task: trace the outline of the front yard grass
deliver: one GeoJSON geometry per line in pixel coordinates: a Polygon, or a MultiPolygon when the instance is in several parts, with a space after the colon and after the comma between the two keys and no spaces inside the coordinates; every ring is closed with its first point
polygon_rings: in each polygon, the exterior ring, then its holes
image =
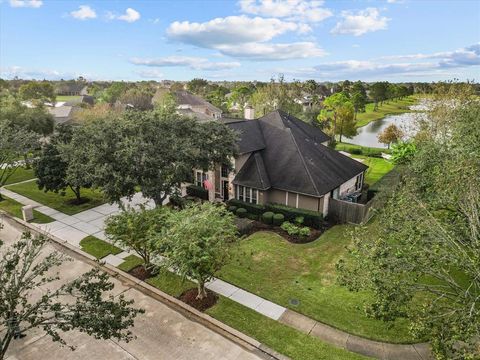
{"type": "Polygon", "coordinates": [[[352,158],[362,159],[364,164],[369,167],[365,175],[365,181],[370,187],[382,178],[394,168],[394,164],[389,161],[382,158],[370,157],[359,155],[352,155],[352,158]]]}
{"type": "Polygon", "coordinates": [[[80,241],[80,245],[82,250],[95,257],[98,259],[100,259],[110,254],[116,255],[122,252],[123,250],[107,242],[90,235],[80,241]]]}
{"type": "MultiPolygon", "coordinates": [[[[23,205],[20,203],[3,195],[2,194],[3,199],[0,203],[0,209],[13,216],[18,218],[23,219],[23,215],[21,209],[23,205]]],[[[34,209],[33,215],[34,213],[34,218],[31,222],[40,224],[49,223],[54,221],[54,219],[35,210],[34,209]]]]}
{"type": "MultiPolygon", "coordinates": [[[[337,225],[327,231],[314,242],[306,244],[291,244],[278,235],[270,232],[257,232],[240,242],[235,259],[222,269],[218,277],[267,299],[352,334],[376,340],[397,343],[407,343],[416,341],[409,334],[407,320],[397,320],[391,328],[381,321],[365,317],[364,304],[370,294],[363,292],[350,292],[336,283],[336,270],[335,265],[340,258],[345,255],[345,247],[351,243],[350,231],[355,227],[349,225],[337,225]],[[298,305],[290,304],[293,299],[300,301],[298,305]]],[[[372,238],[376,233],[376,224],[374,220],[368,224],[372,238]]]]}
{"type": "Polygon", "coordinates": [[[71,203],[75,198],[73,191],[69,188],[66,189],[64,197],[60,193],[46,192],[39,189],[35,181],[7,186],[6,188],[12,191],[27,197],[44,205],[55,209],[61,212],[69,215],[73,215],[100,205],[106,202],[102,194],[99,190],[85,189],[81,189],[81,197],[89,199],[87,202],[77,205],[71,203]]]}
{"type": "Polygon", "coordinates": [[[373,111],[374,107],[374,103],[370,103],[366,105],[365,112],[357,114],[356,126],[360,127],[364,126],[373,121],[381,119],[388,115],[399,114],[403,113],[412,112],[409,108],[409,106],[414,105],[418,102],[418,98],[414,96],[409,96],[405,98],[397,100],[389,100],[378,106],[377,111],[373,111]]]}
{"type": "MultiPolygon", "coordinates": [[[[314,337],[303,333],[269,318],[231,300],[224,297],[220,296],[216,305],[206,311],[206,313],[218,320],[247,335],[277,351],[288,356],[294,360],[319,360],[324,359],[353,360],[368,359],[364,357],[346,350],[340,349],[326,343],[314,337]]],[[[177,297],[187,290],[197,285],[188,280],[182,281],[181,277],[164,269],[156,276],[146,280],[146,282],[172,296],[177,297]]]]}
{"type": "Polygon", "coordinates": [[[27,169],[23,167],[18,167],[15,171],[8,179],[5,184],[6,185],[12,184],[32,179],[36,178],[35,177],[34,171],[32,168],[28,169],[27,169]]]}

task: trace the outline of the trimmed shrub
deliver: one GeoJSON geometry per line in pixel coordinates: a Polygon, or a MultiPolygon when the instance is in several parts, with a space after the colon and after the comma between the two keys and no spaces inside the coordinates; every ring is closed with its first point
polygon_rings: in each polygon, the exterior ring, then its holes
{"type": "Polygon", "coordinates": [[[296,218],[302,216],[304,219],[303,225],[311,227],[318,229],[320,229],[325,225],[323,214],[319,212],[308,210],[295,208],[283,205],[277,204],[267,204],[266,206],[267,210],[272,212],[279,213],[283,214],[286,221],[294,222],[296,218]]]}
{"type": "Polygon", "coordinates": [[[272,212],[266,212],[262,214],[262,222],[264,222],[266,224],[271,224],[273,223],[273,219],[274,213],[272,212]]]}
{"type": "Polygon", "coordinates": [[[297,216],[294,220],[295,224],[300,225],[304,223],[304,217],[302,216],[297,216]]]}
{"type": "Polygon", "coordinates": [[[247,215],[247,210],[244,208],[238,208],[236,211],[236,215],[241,218],[245,218],[247,215]]]}
{"type": "Polygon", "coordinates": [[[228,208],[228,212],[229,211],[233,213],[235,213],[237,209],[237,206],[229,206],[228,208]]]}
{"type": "Polygon", "coordinates": [[[187,195],[193,196],[204,200],[208,200],[208,190],[207,190],[200,186],[193,185],[189,185],[186,189],[187,195]]]}
{"type": "Polygon", "coordinates": [[[350,151],[351,154],[361,155],[363,153],[361,148],[352,148],[350,151]]]}
{"type": "Polygon", "coordinates": [[[246,217],[251,220],[258,220],[258,218],[259,216],[255,214],[247,213],[247,216],[246,217]]]}
{"type": "Polygon", "coordinates": [[[247,209],[248,212],[252,214],[261,215],[264,211],[265,213],[265,207],[262,205],[253,204],[238,200],[234,199],[228,200],[228,204],[232,206],[237,206],[237,208],[243,208],[247,209]]]}
{"type": "Polygon", "coordinates": [[[284,218],[285,219],[283,214],[277,213],[278,214],[274,214],[273,219],[273,225],[279,226],[284,222],[284,218]]]}
{"type": "Polygon", "coordinates": [[[285,231],[291,236],[308,237],[310,234],[310,229],[307,227],[301,227],[293,224],[287,221],[285,221],[281,226],[281,228],[285,231]]]}

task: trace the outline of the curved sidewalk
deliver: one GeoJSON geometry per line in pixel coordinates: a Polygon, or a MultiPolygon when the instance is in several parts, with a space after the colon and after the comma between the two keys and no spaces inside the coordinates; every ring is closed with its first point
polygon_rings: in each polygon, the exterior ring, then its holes
{"type": "MultiPolygon", "coordinates": [[[[206,286],[210,290],[241,304],[265,316],[294,328],[306,334],[316,337],[325,342],[352,352],[379,359],[392,360],[424,360],[433,358],[427,343],[412,344],[394,344],[375,341],[350,334],[310,318],[265,299],[220,279],[213,278],[206,286]]],[[[103,232],[104,228],[104,222],[107,217],[120,211],[119,206],[106,204],[69,216],[4,188],[0,188],[1,193],[25,205],[37,205],[36,210],[55,219],[53,223],[41,224],[32,224],[41,230],[46,231],[80,249],[79,241],[90,234],[108,242],[103,232]]],[[[125,252],[117,255],[109,255],[101,260],[113,266],[118,266],[129,253],[125,252]]],[[[148,201],[148,207],[155,206],[152,202],[144,198],[138,192],[131,201],[124,199],[125,203],[134,206],[148,201]]]]}

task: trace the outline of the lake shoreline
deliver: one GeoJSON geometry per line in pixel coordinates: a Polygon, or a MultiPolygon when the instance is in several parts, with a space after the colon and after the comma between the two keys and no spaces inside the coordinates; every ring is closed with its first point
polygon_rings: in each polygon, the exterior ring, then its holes
{"type": "Polygon", "coordinates": [[[377,111],[373,111],[374,103],[367,104],[366,108],[367,108],[366,112],[357,114],[356,127],[358,129],[367,125],[372,122],[382,120],[387,116],[404,114],[405,113],[417,112],[419,111],[410,109],[411,106],[418,105],[422,99],[415,96],[409,96],[409,97],[388,102],[381,105],[377,111]],[[372,110],[368,110],[370,107],[372,110]]]}

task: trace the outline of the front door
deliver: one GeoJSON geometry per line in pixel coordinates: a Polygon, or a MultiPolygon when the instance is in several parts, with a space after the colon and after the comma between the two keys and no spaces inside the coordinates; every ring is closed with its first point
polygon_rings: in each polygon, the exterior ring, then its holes
{"type": "Polygon", "coordinates": [[[225,180],[222,180],[223,199],[224,201],[228,201],[229,199],[229,182],[225,180]]]}

